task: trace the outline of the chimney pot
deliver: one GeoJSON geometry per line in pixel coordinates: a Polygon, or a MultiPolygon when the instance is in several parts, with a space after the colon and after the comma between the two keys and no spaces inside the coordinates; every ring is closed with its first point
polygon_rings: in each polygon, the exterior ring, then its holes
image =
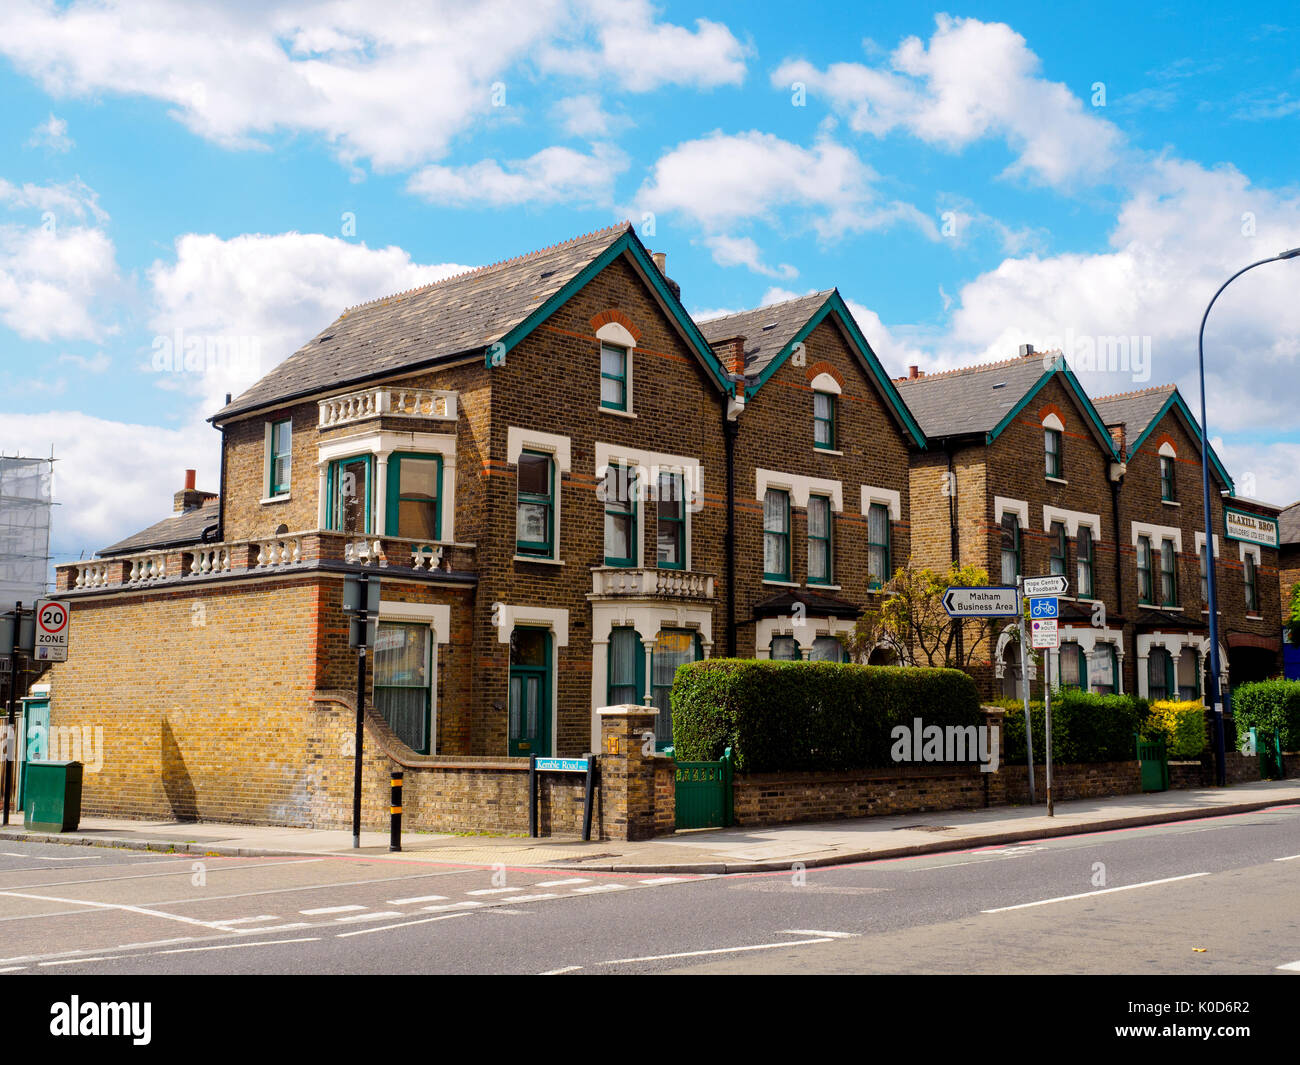
{"type": "Polygon", "coordinates": [[[913,380],[919,378],[919,366],[915,365],[909,365],[908,370],[908,378],[913,380]]]}
{"type": "Polygon", "coordinates": [[[193,491],[196,486],[196,469],[187,469],[185,472],[185,491],[193,491]]]}
{"type": "Polygon", "coordinates": [[[666,276],[666,253],[662,252],[652,252],[651,257],[660,272],[666,276]]]}

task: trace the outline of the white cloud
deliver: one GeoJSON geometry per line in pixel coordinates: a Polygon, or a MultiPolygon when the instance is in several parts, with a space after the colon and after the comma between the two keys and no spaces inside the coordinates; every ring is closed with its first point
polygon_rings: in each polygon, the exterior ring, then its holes
{"type": "Polygon", "coordinates": [[[85,357],[72,354],[63,354],[58,357],[58,362],[72,364],[85,373],[96,374],[101,374],[107,371],[112,364],[112,360],[106,353],[101,351],[90,357],[85,357]]]}
{"type": "Polygon", "coordinates": [[[1239,495],[1285,505],[1300,501],[1300,442],[1294,441],[1259,444],[1226,442],[1212,433],[1211,444],[1232,475],[1236,491],[1239,495]]]}
{"type": "Polygon", "coordinates": [[[1018,155],[1008,173],[1025,173],[1055,187],[1106,180],[1119,158],[1124,138],[1113,124],[1092,114],[1064,85],[1042,78],[1039,60],[1020,35],[1004,24],[939,15],[928,45],[916,37],[906,38],[890,56],[889,69],[856,63],[834,63],[823,70],[804,60],[785,61],[771,74],[774,87],[786,89],[794,82],[804,82],[810,93],[825,96],[836,110],[847,115],[852,129],[881,137],[899,128],[928,143],[956,152],[988,136],[1002,137],[1018,155]]]}
{"type": "Polygon", "coordinates": [[[552,109],[552,115],[566,134],[578,137],[606,137],[632,125],[631,120],[625,116],[610,114],[603,109],[600,96],[593,94],[581,94],[560,100],[552,109]]]}
{"type": "Polygon", "coordinates": [[[76,0],[60,8],[35,0],[11,0],[0,7],[0,54],[59,98],[115,93],[162,101],[193,133],[231,147],[247,147],[278,131],[301,131],[325,137],[347,163],[368,158],[377,169],[406,169],[442,156],[453,139],[492,114],[492,84],[515,78],[519,65],[534,62],[565,77],[600,77],[637,92],[665,84],[710,85],[739,82],[743,77],[743,48],[723,25],[700,19],[694,31],[658,21],[645,0],[537,0],[524,6],[511,0],[435,0],[401,5],[336,3],[331,0],[285,0],[264,4],[153,0],[76,0]]]}
{"type": "Polygon", "coordinates": [[[18,186],[0,178],[0,202],[12,209],[30,208],[52,215],[42,220],[47,229],[60,223],[60,214],[70,215],[80,221],[90,218],[101,224],[108,221],[109,216],[99,205],[97,193],[78,178],[68,182],[43,185],[28,183],[18,186]]]}
{"type": "Polygon", "coordinates": [[[757,273],[767,276],[791,279],[798,275],[797,268],[784,262],[775,268],[763,263],[761,253],[757,244],[752,238],[744,237],[739,238],[722,235],[716,235],[704,238],[704,242],[710,249],[714,262],[723,267],[742,265],[757,273]]]}
{"type": "Polygon", "coordinates": [[[526,159],[511,161],[504,166],[494,160],[485,160],[472,165],[455,167],[430,165],[415,173],[408,183],[408,190],[430,202],[445,206],[497,206],[560,202],[599,205],[612,203],[615,177],[627,168],[627,160],[623,153],[611,145],[596,144],[589,155],[560,145],[546,148],[526,159]]]}
{"type": "Polygon", "coordinates": [[[51,113],[46,122],[37,125],[33,130],[28,145],[35,147],[45,147],[54,152],[65,153],[73,147],[75,142],[67,135],[67,122],[51,113]]]}
{"type": "Polygon", "coordinates": [[[120,285],[113,243],[102,230],[87,226],[57,227],[0,224],[0,322],[25,339],[99,339],[114,330],[101,319],[100,308],[120,285]]]}

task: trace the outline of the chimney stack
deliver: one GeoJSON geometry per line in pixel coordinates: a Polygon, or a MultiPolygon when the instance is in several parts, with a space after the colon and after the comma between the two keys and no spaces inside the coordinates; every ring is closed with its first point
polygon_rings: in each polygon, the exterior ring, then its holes
{"type": "Polygon", "coordinates": [[[744,346],[746,338],[742,335],[737,335],[732,337],[724,338],[711,342],[711,347],[718,356],[729,374],[744,374],[744,346]]]}
{"type": "Polygon", "coordinates": [[[1022,358],[1034,356],[1035,352],[1033,344],[1029,343],[1019,345],[1019,354],[1022,358]]]}
{"type": "Polygon", "coordinates": [[[651,252],[651,257],[661,274],[666,277],[666,253],[662,252],[651,252]]]}
{"type": "Polygon", "coordinates": [[[918,379],[920,375],[919,370],[919,366],[915,365],[909,365],[908,370],[908,379],[913,380],[918,379]]]}
{"type": "Polygon", "coordinates": [[[216,493],[196,490],[196,471],[188,468],[185,472],[184,489],[174,494],[174,513],[183,513],[196,509],[208,501],[216,498],[216,493]]]}

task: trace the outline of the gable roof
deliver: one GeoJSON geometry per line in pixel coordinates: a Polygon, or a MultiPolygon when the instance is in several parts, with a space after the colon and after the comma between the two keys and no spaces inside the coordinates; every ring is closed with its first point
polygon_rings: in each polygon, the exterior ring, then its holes
{"type": "Polygon", "coordinates": [[[1088,396],[1060,354],[1038,352],[1031,355],[897,381],[899,391],[929,437],[983,436],[985,445],[992,443],[1047,384],[1058,375],[1077,403],[1099,444],[1112,459],[1118,460],[1114,442],[1088,396]],[[1052,356],[1045,369],[1043,354],[1052,356]]]}
{"type": "Polygon", "coordinates": [[[711,342],[744,335],[744,369],[749,394],[757,393],[807,336],[828,317],[832,318],[881,395],[895,420],[921,449],[927,446],[925,434],[862,333],[838,290],[830,289],[776,304],[715,318],[700,324],[701,332],[711,342]]]}
{"type": "MultiPolygon", "coordinates": [[[[1164,417],[1172,411],[1199,447],[1201,442],[1200,424],[1175,385],[1163,385],[1127,393],[1122,393],[1100,398],[1094,402],[1108,424],[1124,421],[1126,429],[1126,459],[1137,453],[1164,417]]],[[[1233,481],[1212,447],[1207,448],[1211,466],[1225,487],[1231,491],[1234,487],[1233,481]]]]}
{"type": "Polygon", "coordinates": [[[718,385],[724,388],[724,375],[714,353],[649,256],[628,221],[559,244],[351,308],[210,419],[216,423],[256,409],[403,372],[414,371],[501,344],[500,353],[506,354],[593,276],[620,255],[628,254],[718,385]]]}
{"type": "Polygon", "coordinates": [[[1280,544],[1286,545],[1293,544],[1300,544],[1300,501],[1284,509],[1279,516],[1279,522],[1280,544]]]}
{"type": "Polygon", "coordinates": [[[217,523],[219,516],[219,499],[213,498],[190,510],[173,514],[149,527],[97,552],[98,557],[133,553],[159,548],[180,546],[200,542],[204,529],[217,523]]]}

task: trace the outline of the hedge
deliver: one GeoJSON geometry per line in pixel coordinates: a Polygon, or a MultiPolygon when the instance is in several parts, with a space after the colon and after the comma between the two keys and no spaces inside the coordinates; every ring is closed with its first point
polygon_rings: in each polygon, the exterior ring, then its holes
{"type": "Polygon", "coordinates": [[[959,670],[739,659],[708,659],[679,667],[670,693],[676,758],[688,761],[715,760],[730,746],[737,771],[750,773],[805,770],[843,770],[892,766],[890,729],[920,718],[926,726],[981,725],[984,721],[977,689],[971,678],[959,670]]]}
{"type": "Polygon", "coordinates": [[[1300,750],[1300,681],[1271,680],[1241,684],[1233,689],[1231,698],[1232,714],[1240,733],[1252,727],[1281,730],[1282,748],[1287,751],[1300,750]]]}
{"type": "MultiPolygon", "coordinates": [[[[1148,700],[1126,695],[1103,695],[1067,689],[1052,694],[1052,754],[1054,763],[1088,763],[1136,760],[1135,733],[1141,734],[1148,717],[1148,700]]],[[[994,704],[1007,709],[1004,726],[1002,760],[1008,763],[1026,762],[1025,723],[1022,702],[1012,699],[997,699],[994,704]]],[[[1045,761],[1045,727],[1043,702],[1030,701],[1035,763],[1045,761]]]]}
{"type": "Polygon", "coordinates": [[[1151,740],[1164,739],[1169,757],[1190,759],[1200,756],[1207,746],[1205,707],[1199,700],[1180,701],[1176,700],[1158,700],[1150,703],[1150,713],[1142,735],[1151,740]]]}

